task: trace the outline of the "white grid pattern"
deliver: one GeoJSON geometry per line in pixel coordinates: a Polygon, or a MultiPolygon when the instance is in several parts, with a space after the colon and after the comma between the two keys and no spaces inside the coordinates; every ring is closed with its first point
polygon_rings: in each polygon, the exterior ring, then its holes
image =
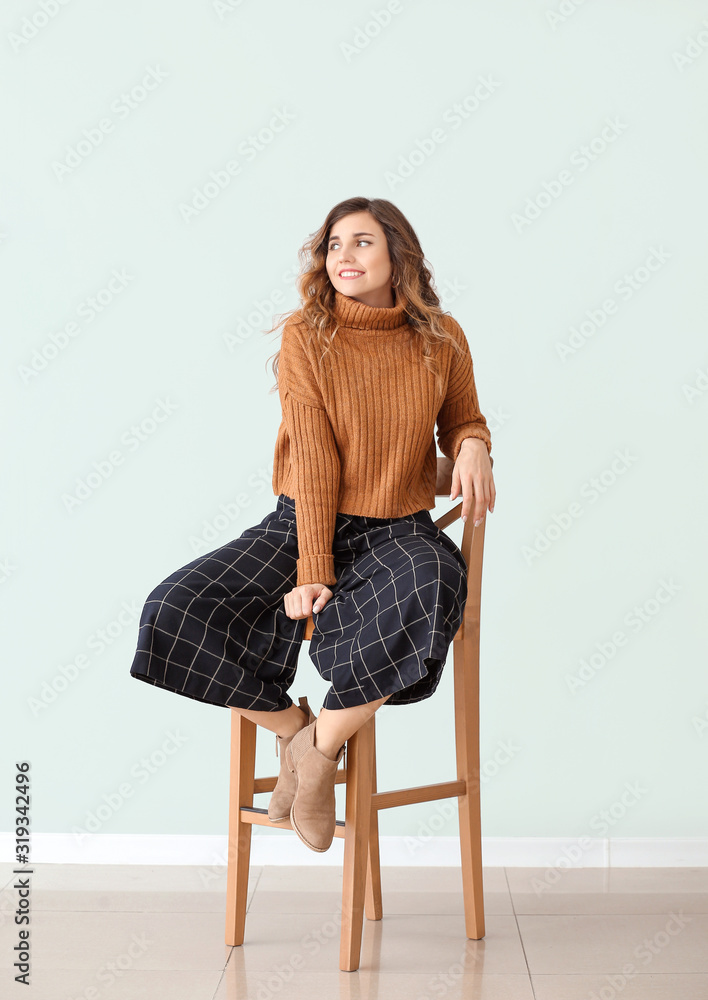
{"type": "MultiPolygon", "coordinates": [[[[287,708],[293,702],[287,692],[294,680],[306,619],[293,620],[286,615],[282,596],[295,586],[298,549],[294,499],[281,493],[274,511],[235,539],[189,562],[156,586],[146,600],[141,615],[137,648],[130,672],[136,678],[195,699],[214,704],[268,711],[287,708]]],[[[467,594],[467,569],[459,548],[433,521],[427,509],[398,518],[375,518],[338,513],[333,544],[337,583],[332,585],[333,596],[316,618],[309,653],[321,676],[332,683],[323,703],[325,708],[351,707],[391,694],[388,704],[408,704],[431,696],[438,684],[450,642],[460,626],[467,594]]]]}

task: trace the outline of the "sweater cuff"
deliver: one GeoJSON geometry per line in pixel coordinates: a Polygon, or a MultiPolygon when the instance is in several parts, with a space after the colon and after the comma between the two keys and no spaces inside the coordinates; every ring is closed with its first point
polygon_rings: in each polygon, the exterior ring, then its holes
{"type": "Polygon", "coordinates": [[[320,583],[328,585],[335,584],[337,580],[334,569],[334,556],[330,553],[320,553],[322,554],[307,555],[297,559],[297,586],[313,583],[320,583]]]}
{"type": "Polygon", "coordinates": [[[468,428],[460,431],[457,438],[453,440],[452,447],[452,455],[453,461],[456,461],[459,455],[463,441],[467,438],[474,437],[483,441],[487,448],[488,456],[491,452],[491,438],[487,428],[477,430],[468,428]]]}

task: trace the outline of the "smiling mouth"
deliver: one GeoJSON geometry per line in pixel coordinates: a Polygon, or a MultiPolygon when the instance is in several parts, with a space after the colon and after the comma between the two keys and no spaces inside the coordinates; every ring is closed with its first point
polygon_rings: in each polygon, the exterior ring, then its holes
{"type": "Polygon", "coordinates": [[[351,269],[340,272],[339,277],[347,280],[351,280],[362,276],[364,272],[363,272],[351,269]]]}

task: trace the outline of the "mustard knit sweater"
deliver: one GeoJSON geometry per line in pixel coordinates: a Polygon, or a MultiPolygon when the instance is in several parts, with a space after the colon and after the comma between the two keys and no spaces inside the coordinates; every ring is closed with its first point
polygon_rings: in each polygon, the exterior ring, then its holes
{"type": "Polygon", "coordinates": [[[296,587],[308,583],[335,584],[336,580],[332,548],[337,512],[383,518],[397,517],[434,507],[437,466],[435,422],[440,452],[456,461],[464,437],[480,437],[491,453],[491,435],[479,407],[469,346],[461,326],[449,315],[442,320],[464,349],[460,356],[447,342],[438,351],[446,390],[438,394],[433,374],[423,365],[416,333],[407,323],[404,304],[387,308],[368,306],[335,290],[338,329],[326,354],[322,372],[317,365],[318,348],[298,310],[284,324],[278,366],[278,384],[283,416],[276,440],[272,484],[275,496],[282,493],[294,499],[299,552],[296,587]]]}

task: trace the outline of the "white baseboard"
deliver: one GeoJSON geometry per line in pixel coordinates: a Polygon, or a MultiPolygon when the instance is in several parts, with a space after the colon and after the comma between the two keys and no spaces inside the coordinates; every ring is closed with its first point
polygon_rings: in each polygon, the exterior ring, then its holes
{"type": "MultiPolygon", "coordinates": [[[[490,837],[482,839],[483,864],[488,867],[530,867],[553,868],[586,867],[708,867],[708,838],[516,838],[490,837]]],[[[226,835],[197,835],[99,834],[77,837],[71,834],[34,833],[31,839],[31,863],[226,865],[226,835]]],[[[342,865],[344,841],[336,837],[328,851],[321,853],[311,851],[288,829],[269,834],[252,834],[251,865],[342,865]]],[[[456,866],[460,864],[459,838],[450,836],[418,837],[380,836],[381,864],[389,866],[456,866]]],[[[0,834],[0,861],[12,862],[14,842],[11,833],[0,834]]]]}

